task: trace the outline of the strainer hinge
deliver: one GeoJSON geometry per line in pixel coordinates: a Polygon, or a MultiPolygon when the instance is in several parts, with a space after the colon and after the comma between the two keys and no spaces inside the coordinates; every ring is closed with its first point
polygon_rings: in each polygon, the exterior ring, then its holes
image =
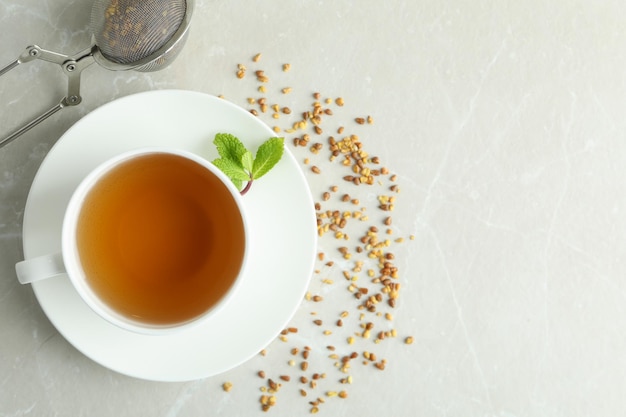
{"type": "Polygon", "coordinates": [[[82,100],[80,93],[80,79],[82,71],[94,62],[93,56],[95,45],[72,56],[65,55],[43,49],[36,45],[32,45],[27,47],[23,53],[14,61],[0,70],[0,76],[1,76],[21,64],[35,60],[40,60],[53,63],[61,66],[68,79],[68,90],[67,95],[56,105],[11,134],[7,137],[0,140],[0,147],[4,146],[16,138],[66,106],[71,106],[78,105],[82,100]]]}

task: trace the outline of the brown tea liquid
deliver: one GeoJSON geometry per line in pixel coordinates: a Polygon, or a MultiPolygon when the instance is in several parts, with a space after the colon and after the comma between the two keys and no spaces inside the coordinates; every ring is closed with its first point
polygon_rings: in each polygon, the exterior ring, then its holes
{"type": "Polygon", "coordinates": [[[156,153],[136,157],[115,167],[98,182],[85,198],[77,226],[77,243],[80,260],[91,287],[110,307],[127,317],[151,324],[172,324],[187,321],[202,314],[218,302],[230,288],[237,276],[242,265],[245,241],[243,222],[236,204],[228,190],[217,177],[198,164],[182,157],[164,153],[156,153]]]}

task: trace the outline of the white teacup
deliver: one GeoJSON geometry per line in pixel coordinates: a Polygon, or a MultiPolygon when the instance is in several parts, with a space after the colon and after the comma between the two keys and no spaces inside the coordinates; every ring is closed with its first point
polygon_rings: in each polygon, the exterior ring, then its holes
{"type": "Polygon", "coordinates": [[[46,255],[20,262],[15,266],[19,280],[23,284],[66,274],[83,300],[101,317],[124,329],[145,334],[159,334],[201,323],[226,304],[241,281],[249,246],[245,214],[240,193],[223,173],[208,161],[189,152],[165,148],[142,148],[118,155],[103,163],[86,176],[72,195],[63,220],[61,253],[46,255]]]}

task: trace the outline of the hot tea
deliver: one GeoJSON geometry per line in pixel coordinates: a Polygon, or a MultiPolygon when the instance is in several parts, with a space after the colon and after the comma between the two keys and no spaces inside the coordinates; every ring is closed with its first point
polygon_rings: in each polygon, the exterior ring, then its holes
{"type": "Polygon", "coordinates": [[[137,156],[119,164],[102,176],[85,197],[78,219],[76,236],[78,256],[89,285],[102,301],[114,310],[130,319],[154,325],[176,324],[192,320],[213,307],[228,291],[236,279],[242,266],[245,249],[245,231],[242,217],[236,202],[228,189],[219,178],[197,162],[177,155],[157,152],[137,156]]]}

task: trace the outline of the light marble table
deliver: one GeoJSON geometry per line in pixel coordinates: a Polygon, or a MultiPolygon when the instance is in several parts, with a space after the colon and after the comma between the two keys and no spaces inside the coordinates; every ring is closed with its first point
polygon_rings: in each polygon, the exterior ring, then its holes
{"type": "MultiPolygon", "coordinates": [[[[402,416],[613,416],[623,414],[626,367],[626,237],[626,181],[620,176],[626,164],[626,9],[620,1],[559,2],[496,0],[457,1],[371,0],[238,2],[198,0],[188,44],[173,65],[158,73],[111,72],[94,65],[83,72],[83,104],[65,110],[0,150],[0,416],[148,416],[261,415],[259,369],[283,384],[269,413],[282,416],[308,415],[320,396],[319,415],[402,416]],[[400,188],[393,213],[392,238],[406,237],[393,248],[402,291],[395,308],[378,307],[380,312],[393,312],[393,320],[376,317],[376,329],[396,329],[398,335],[379,342],[357,336],[353,346],[346,339],[359,330],[359,314],[342,272],[352,266],[336,249],[343,244],[327,233],[318,244],[327,257],[311,280],[311,293],[326,296],[321,304],[305,300],[290,323],[300,331],[269,343],[267,352],[226,373],[196,381],[165,383],[131,378],[103,367],[81,354],[58,333],[42,311],[30,287],[18,285],[13,265],[23,258],[21,227],[29,186],[48,151],[70,126],[95,108],[128,94],[157,89],[186,89],[220,96],[248,109],[247,98],[263,96],[295,111],[273,120],[272,111],[259,115],[269,126],[282,126],[290,150],[302,164],[316,202],[332,184],[341,188],[324,207],[339,207],[339,193],[350,193],[384,234],[377,197],[388,192],[384,185],[352,187],[341,180],[345,167],[328,162],[327,135],[341,125],[358,135],[365,149],[396,175],[400,188]],[[322,136],[307,128],[312,142],[324,143],[318,156],[290,142],[304,132],[285,132],[297,115],[311,108],[317,90],[323,99],[342,97],[346,105],[323,104],[335,113],[324,119],[322,136]],[[289,349],[311,346],[311,372],[326,373],[315,388],[299,383],[301,355],[292,356],[289,349]],[[341,355],[358,352],[347,374],[338,369],[325,346],[333,344],[341,355]],[[270,78],[266,93],[258,92],[253,70],[263,69],[270,78]],[[387,360],[382,372],[361,355],[365,350],[387,360]],[[342,328],[334,323],[344,309],[351,314],[342,328]],[[312,174],[304,158],[323,167],[320,175],[312,174]],[[245,78],[236,78],[237,63],[249,68],[245,78]],[[353,119],[370,115],[375,123],[359,125],[353,119]],[[343,389],[349,394],[345,400],[328,393],[343,389]],[[223,382],[233,383],[230,392],[223,391],[223,382]],[[291,382],[281,381],[278,375],[291,375],[291,382]],[[339,382],[351,375],[352,385],[339,382]]],[[[73,54],[89,46],[89,2],[74,0],[0,0],[0,65],[14,60],[28,44],[73,54]]],[[[59,68],[42,62],[25,64],[0,78],[0,137],[54,103],[65,93],[66,81],[59,68]]]]}

